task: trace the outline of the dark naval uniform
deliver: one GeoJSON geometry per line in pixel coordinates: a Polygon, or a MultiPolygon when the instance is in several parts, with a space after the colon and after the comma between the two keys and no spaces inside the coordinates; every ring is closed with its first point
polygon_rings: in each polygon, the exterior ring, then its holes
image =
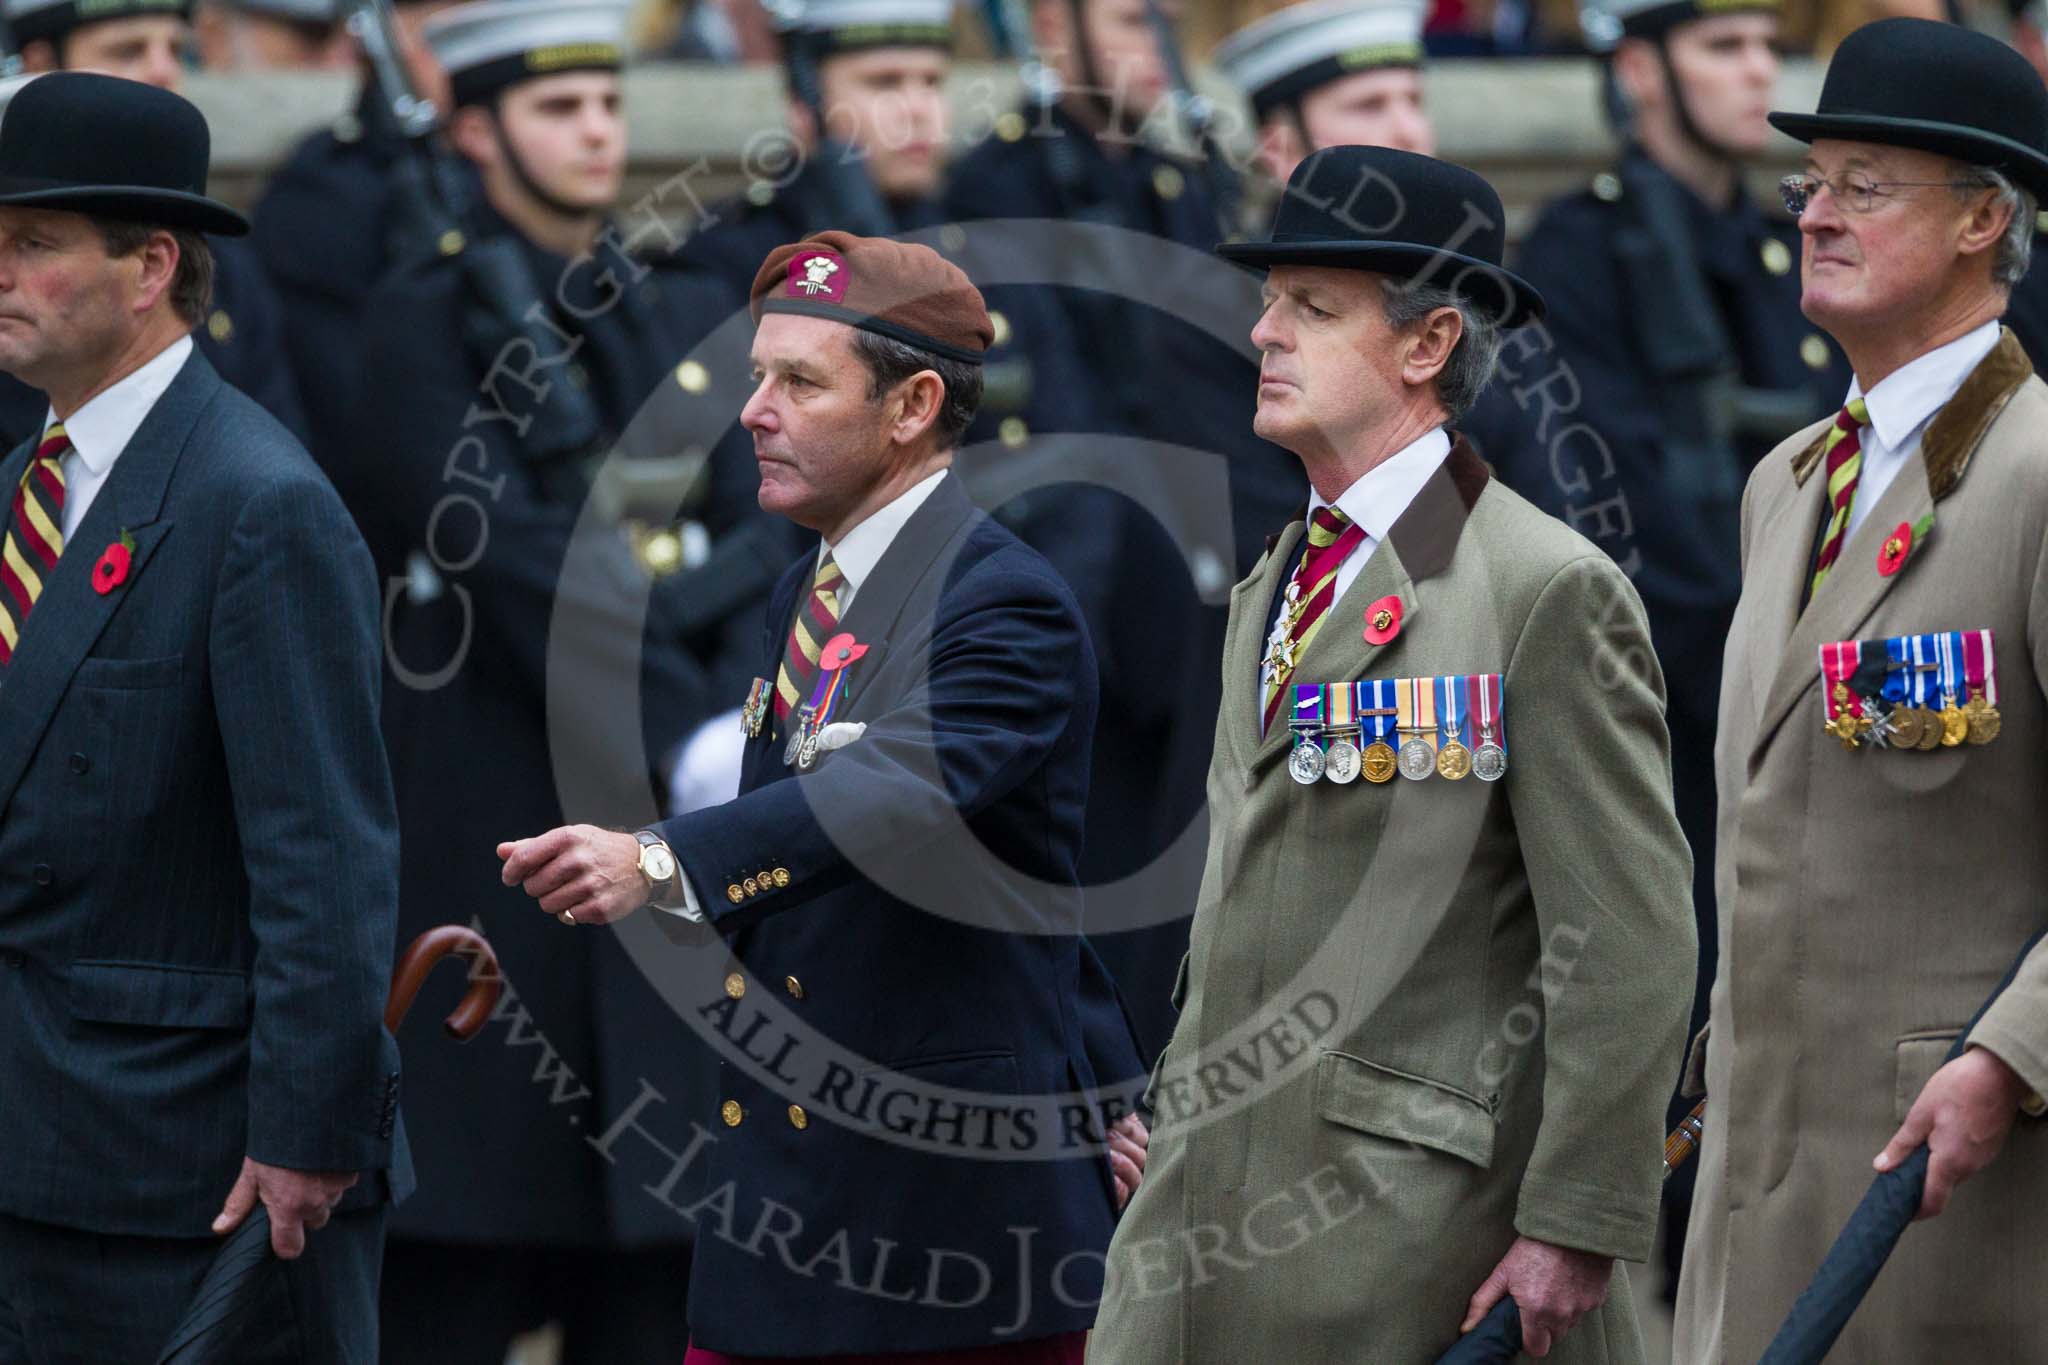
{"type": "MultiPolygon", "coordinates": [[[[281,348],[287,331],[278,301],[249,243],[239,239],[209,236],[207,241],[215,262],[214,292],[206,315],[192,333],[196,345],[221,379],[253,399],[302,441],[308,436],[307,422],[290,369],[283,363],[281,348]]],[[[0,374],[0,443],[10,447],[39,434],[49,411],[45,396],[11,376],[0,374]]]]}
{"type": "Polygon", "coordinates": [[[1739,506],[1748,473],[1783,435],[1838,405],[1851,377],[1837,346],[1800,313],[1800,233],[1740,191],[1726,210],[1712,210],[1637,149],[1613,172],[1546,208],[1522,245],[1518,269],[1550,301],[1548,320],[1508,343],[1497,380],[1463,426],[1508,485],[1596,542],[1622,565],[1643,597],[1666,683],[1677,813],[1694,855],[1693,891],[1701,955],[1693,1028],[1702,1024],[1715,961],[1713,752],[1723,650],[1740,590],[1739,506]],[[1692,269],[1726,347],[1723,374],[1661,377],[1653,371],[1651,329],[1677,327],[1675,269],[1692,269]],[[1656,249],[1630,185],[1664,195],[1691,244],[1656,249]]]}
{"type": "MultiPolygon", "coordinates": [[[[424,1010],[401,1038],[419,1073],[408,1115],[425,1187],[395,1220],[386,1289],[387,1341],[408,1343],[421,1360],[502,1359],[505,1337],[557,1316],[567,1323],[575,1360],[680,1359],[690,1226],[644,1192],[670,1172],[656,1139],[682,1150],[690,1135],[681,1107],[705,1083],[698,1049],[675,1045],[676,1017],[612,934],[568,934],[498,880],[497,840],[578,820],[644,823],[653,774],[705,713],[703,679],[677,628],[676,578],[656,581],[642,627],[634,602],[646,583],[623,538],[603,530],[598,582],[563,577],[582,502],[576,467],[527,464],[509,420],[464,421],[474,406],[519,416],[531,409],[530,391],[506,376],[481,389],[489,364],[460,344],[469,297],[455,262],[433,258],[397,268],[366,303],[358,459],[380,469],[375,499],[357,505],[386,583],[390,659],[384,717],[402,823],[401,932],[451,920],[478,924],[496,948],[508,985],[492,1029],[470,1050],[436,1045],[424,1010]],[[550,672],[568,661],[595,685],[640,686],[641,726],[549,708],[550,672]],[[604,1151],[590,1144],[631,1114],[638,1128],[604,1151]],[[448,1246],[493,1249],[486,1273],[448,1246]]],[[[591,397],[605,427],[595,448],[637,454],[628,426],[649,395],[672,379],[683,342],[667,279],[658,271],[619,293],[606,282],[634,271],[606,254],[576,266],[520,238],[534,280],[574,357],[543,372],[591,397]]],[[[497,233],[514,231],[486,211],[478,218],[497,233]]]]}
{"type": "Polygon", "coordinates": [[[2043,261],[2044,250],[2037,235],[2031,268],[2012,289],[2004,321],[2013,331],[2038,373],[2048,359],[2048,264],[2043,261]]]}
{"type": "MultiPolygon", "coordinates": [[[[1258,382],[1246,339],[1258,315],[1258,281],[1208,257],[1219,236],[1217,211],[1195,167],[1139,144],[1111,150],[1061,108],[1013,113],[956,167],[945,202],[969,232],[968,258],[987,252],[998,267],[1094,287],[986,286],[990,308],[1010,323],[990,357],[991,377],[1021,360],[1029,375],[1028,398],[1016,420],[985,420],[973,435],[1001,437],[1003,460],[1042,459],[1074,471],[1007,502],[997,515],[1060,570],[1081,605],[1098,657],[1104,714],[1095,737],[1083,879],[1089,890],[1089,933],[1121,985],[1148,1051],[1160,1049],[1173,1028],[1172,977],[1184,949],[1205,839],[1204,784],[1220,693],[1219,657],[1228,592],[1306,495],[1298,461],[1251,434],[1258,382]],[[1161,519],[1155,508],[1200,477],[1214,477],[1210,517],[1161,519]],[[1057,234],[1074,225],[1120,229],[1069,246],[1057,234]],[[1048,220],[1045,233],[976,220],[1048,220]],[[1097,462],[1103,437],[1132,441],[1106,461],[1097,462]],[[1222,319],[1212,333],[1188,318],[1222,319]],[[1115,480],[1118,464],[1135,479],[1115,480]]],[[[980,260],[962,260],[980,278],[980,260]]]]}
{"type": "Polygon", "coordinates": [[[355,112],[305,139],[272,177],[253,214],[251,242],[275,288],[284,321],[281,350],[298,382],[315,456],[334,476],[336,458],[352,428],[363,360],[360,318],[365,302],[391,265],[392,169],[406,148],[377,116],[375,92],[366,87],[355,112]]]}

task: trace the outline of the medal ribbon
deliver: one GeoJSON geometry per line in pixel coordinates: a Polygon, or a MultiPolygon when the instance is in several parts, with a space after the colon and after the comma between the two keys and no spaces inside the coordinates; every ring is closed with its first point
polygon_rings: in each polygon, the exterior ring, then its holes
{"type": "Polygon", "coordinates": [[[1444,732],[1443,744],[1461,742],[1468,714],[1465,691],[1460,677],[1446,676],[1434,681],[1432,688],[1438,694],[1439,706],[1444,732]]]}
{"type": "Polygon", "coordinates": [[[1406,681],[1412,697],[1410,715],[1407,719],[1413,728],[1413,737],[1425,740],[1434,753],[1437,745],[1436,690],[1432,679],[1412,679],[1406,681]]]}
{"type": "MultiPolygon", "coordinates": [[[[1383,679],[1358,683],[1360,701],[1369,701],[1369,705],[1359,708],[1363,711],[1385,711],[1397,705],[1397,686],[1393,680],[1383,679]],[[1371,689],[1368,697],[1366,690],[1371,689]]],[[[1382,742],[1392,730],[1399,717],[1391,714],[1375,714],[1362,718],[1369,722],[1371,739],[1382,742]]]]}
{"type": "Polygon", "coordinates": [[[1481,676],[1482,725],[1490,729],[1489,739],[1502,750],[1504,757],[1506,752],[1504,716],[1504,678],[1498,674],[1490,674],[1481,676]]]}
{"type": "Polygon", "coordinates": [[[1958,704],[1967,699],[1962,672],[1963,657],[1961,632],[1943,632],[1935,635],[1939,665],[1939,682],[1944,706],[1952,702],[1958,704]]]}
{"type": "Polygon", "coordinates": [[[1907,638],[1912,662],[1910,694],[1913,704],[1926,709],[1935,681],[1931,675],[1933,670],[1925,666],[1934,662],[1934,636],[1922,634],[1907,638]]]}
{"type": "Polygon", "coordinates": [[[1992,632],[1988,629],[1963,632],[1963,642],[1966,682],[1973,694],[1980,694],[1989,705],[1996,706],[1997,700],[1992,632]]]}
{"type": "Polygon", "coordinates": [[[1295,696],[1294,706],[1289,725],[1302,738],[1307,738],[1322,728],[1324,688],[1317,684],[1294,684],[1293,689],[1295,696]]]}
{"type": "Polygon", "coordinates": [[[1328,729],[1333,732],[1343,732],[1356,729],[1358,724],[1355,712],[1355,694],[1352,683],[1329,684],[1325,691],[1324,712],[1328,729]]]}
{"type": "Polygon", "coordinates": [[[1860,644],[1857,640],[1824,644],[1820,648],[1820,663],[1823,676],[1826,720],[1832,722],[1845,714],[1852,717],[1862,717],[1863,709],[1861,700],[1851,689],[1843,696],[1837,696],[1837,685],[1846,686],[1860,661],[1860,644]]]}
{"type": "Polygon", "coordinates": [[[823,728],[836,701],[846,670],[838,669],[820,673],[810,701],[811,712],[808,724],[809,731],[815,733],[823,728]]]}
{"type": "Polygon", "coordinates": [[[1905,637],[1891,637],[1883,641],[1888,667],[1881,692],[1882,699],[1894,707],[1906,703],[1910,694],[1912,668],[1909,656],[1909,639],[1905,637]]]}

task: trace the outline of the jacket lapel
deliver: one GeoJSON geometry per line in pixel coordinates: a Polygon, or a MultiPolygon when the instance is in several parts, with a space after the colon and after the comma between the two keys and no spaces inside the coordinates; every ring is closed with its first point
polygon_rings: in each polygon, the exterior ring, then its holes
{"type": "MultiPolygon", "coordinates": [[[[1297,664],[1292,678],[1305,682],[1356,681],[1413,629],[1425,605],[1420,584],[1448,570],[1471,512],[1490,479],[1490,470],[1462,437],[1454,437],[1452,452],[1390,529],[1387,539],[1376,546],[1357,579],[1331,606],[1320,629],[1297,664]],[[1372,603],[1392,595],[1402,602],[1401,632],[1381,646],[1366,643],[1363,633],[1365,611],[1372,603]]],[[[1233,607],[1232,632],[1238,631],[1244,605],[1260,609],[1255,628],[1261,657],[1273,598],[1283,574],[1291,573],[1304,525],[1296,522],[1281,539],[1280,549],[1268,557],[1267,570],[1244,586],[1264,580],[1263,595],[1233,607]]],[[[1263,695],[1255,662],[1249,679],[1252,689],[1250,736],[1258,738],[1249,765],[1255,775],[1277,761],[1292,746],[1283,713],[1263,737],[1258,736],[1263,695]]],[[[1242,659],[1242,648],[1231,649],[1232,660],[1242,659]]]]}
{"type": "MultiPolygon", "coordinates": [[[[71,679],[173,526],[161,516],[168,485],[199,415],[221,386],[211,365],[195,350],[123,451],[53,571],[24,628],[15,659],[0,680],[0,700],[8,721],[0,730],[0,810],[11,801],[29,761],[70,685],[71,679]],[[94,588],[92,572],[107,547],[119,540],[124,530],[135,541],[127,582],[103,595],[94,588]]],[[[8,467],[21,468],[10,456],[8,467]]]]}
{"type": "Polygon", "coordinates": [[[967,494],[958,476],[949,471],[892,541],[866,582],[861,584],[839,628],[870,648],[845,681],[844,714],[849,716],[879,669],[903,614],[915,597],[934,603],[938,592],[927,581],[934,572],[943,573],[951,563],[946,551],[955,546],[966,529],[982,515],[967,494]]]}
{"type": "MultiPolygon", "coordinates": [[[[1903,574],[1883,575],[1877,570],[1877,547],[1902,523],[1917,524],[1958,485],[1985,434],[2033,368],[2009,328],[1996,346],[1925,429],[1919,460],[1902,471],[1842,549],[1836,565],[1792,625],[1763,692],[1756,735],[1749,758],[1753,761],[1819,677],[1818,652],[1822,644],[1855,638],[1903,574]]],[[[1823,480],[1811,477],[1818,463],[1818,444],[1797,456],[1794,471],[1800,488],[1765,533],[1774,536],[1769,582],[1759,584],[1767,626],[1781,625],[1796,608],[1821,513],[1823,480]]]]}

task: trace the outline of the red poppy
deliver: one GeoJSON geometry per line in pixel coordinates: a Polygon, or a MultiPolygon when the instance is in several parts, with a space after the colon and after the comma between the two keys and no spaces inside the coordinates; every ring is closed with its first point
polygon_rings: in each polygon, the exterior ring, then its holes
{"type": "Polygon", "coordinates": [[[1389,595],[1374,602],[1366,610],[1364,620],[1364,640],[1371,645],[1384,645],[1398,635],[1401,626],[1403,606],[1399,595],[1389,595]]]}
{"type": "Polygon", "coordinates": [[[126,581],[132,561],[132,550],[125,542],[117,542],[108,546],[95,566],[92,579],[96,591],[101,595],[106,595],[126,581]]]}
{"type": "Polygon", "coordinates": [[[852,633],[842,633],[829,639],[820,653],[819,667],[827,671],[837,670],[861,658],[869,650],[867,645],[858,643],[852,633]]]}
{"type": "Polygon", "coordinates": [[[1886,577],[1894,575],[1905,562],[1911,551],[1914,541],[1914,531],[1910,524],[1902,522],[1881,545],[1877,561],[1877,567],[1880,574],[1886,577]]]}

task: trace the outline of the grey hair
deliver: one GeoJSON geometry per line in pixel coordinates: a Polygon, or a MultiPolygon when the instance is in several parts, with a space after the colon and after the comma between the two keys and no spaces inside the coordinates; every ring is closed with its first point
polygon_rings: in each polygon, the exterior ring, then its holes
{"type": "Polygon", "coordinates": [[[933,425],[940,451],[954,448],[974,420],[982,400],[984,381],[982,365],[958,361],[863,329],[855,332],[854,349],[869,371],[868,400],[877,402],[892,388],[922,371],[934,371],[942,381],[945,395],[933,425]]]}
{"type": "Polygon", "coordinates": [[[1959,175],[1955,187],[1958,197],[1965,200],[1983,189],[1994,190],[1996,204],[2011,206],[2011,217],[1995,251],[1992,267],[1993,284],[2009,291],[2018,284],[2028,271],[2037,223],[2038,201],[2032,193],[2016,185],[2002,172],[1987,166],[1968,166],[1959,175]]]}
{"type": "Polygon", "coordinates": [[[1456,308],[1462,323],[1461,336],[1436,379],[1437,395],[1453,423],[1462,417],[1476,402],[1494,376],[1505,337],[1500,323],[1464,296],[1441,286],[1382,278],[1383,300],[1386,322],[1397,330],[1422,320],[1438,308],[1456,308]]]}

